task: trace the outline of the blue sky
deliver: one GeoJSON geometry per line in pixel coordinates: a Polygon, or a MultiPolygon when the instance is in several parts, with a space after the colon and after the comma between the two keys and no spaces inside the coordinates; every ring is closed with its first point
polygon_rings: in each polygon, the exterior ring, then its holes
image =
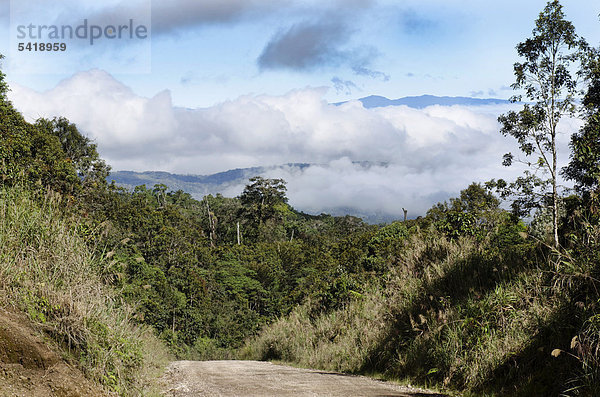
{"type": "MultiPolygon", "coordinates": [[[[125,7],[120,16],[138,18],[143,7],[152,8],[151,73],[134,73],[97,61],[101,56],[124,57],[129,54],[120,44],[96,47],[92,57],[80,61],[81,52],[70,50],[60,56],[71,57],[71,68],[57,74],[22,74],[9,68],[9,81],[37,89],[48,89],[77,72],[102,67],[140,95],[151,96],[165,89],[171,90],[174,104],[188,107],[207,106],[248,93],[278,95],[297,88],[331,86],[326,98],[334,102],[374,94],[392,98],[420,94],[509,97],[511,92],[505,89],[512,81],[512,64],[516,59],[514,48],[518,42],[529,36],[536,16],[545,5],[545,1],[478,1],[474,0],[376,1],[361,0],[339,1],[284,1],[220,0],[151,2],[139,1],[140,7],[125,7]],[[285,51],[298,56],[287,63],[276,60],[285,51]],[[294,30],[297,34],[278,48],[272,44],[286,36],[293,36],[294,30]],[[300,48],[312,39],[313,51],[302,52],[300,48]]],[[[55,2],[55,12],[39,13],[49,9],[45,1],[22,2],[15,0],[13,5],[42,15],[46,24],[54,23],[49,16],[70,11],[68,22],[75,23],[107,10],[120,11],[120,1],[109,1],[100,9],[91,2],[55,2]]],[[[599,6],[587,1],[564,1],[565,11],[580,33],[591,40],[600,36],[599,6]]],[[[4,41],[0,50],[8,55],[16,44],[4,41]]]]}
{"type": "MultiPolygon", "coordinates": [[[[9,97],[27,118],[66,116],[97,143],[101,153],[116,170],[162,170],[181,173],[206,174],[235,168],[303,162],[319,165],[306,171],[287,170],[282,176],[289,182],[291,204],[316,213],[327,208],[357,206],[362,210],[401,216],[401,206],[410,207],[412,214],[422,213],[438,200],[454,195],[471,182],[518,175],[521,170],[501,167],[502,153],[514,149],[514,143],[500,135],[496,118],[509,106],[451,107],[436,106],[420,110],[400,106],[366,110],[356,100],[340,107],[328,104],[377,94],[391,98],[423,94],[507,98],[514,94],[508,87],[513,81],[512,64],[518,60],[514,46],[531,35],[534,22],[546,1],[416,0],[277,1],[253,0],[92,1],[0,0],[2,36],[0,52],[7,56],[2,65],[12,89],[9,97]],[[52,53],[18,53],[17,25],[24,24],[78,26],[84,19],[104,27],[133,20],[151,27],[145,40],[98,40],[92,47],[83,40],[66,41],[68,51],[52,53]],[[352,162],[362,161],[384,164],[364,169],[352,162]]],[[[581,35],[594,45],[600,45],[600,4],[582,0],[564,0],[564,11],[581,35]]],[[[577,120],[566,120],[561,130],[561,165],[568,161],[568,137],[579,125],[577,120]]],[[[232,186],[229,195],[238,194],[244,186],[232,186]]]]}

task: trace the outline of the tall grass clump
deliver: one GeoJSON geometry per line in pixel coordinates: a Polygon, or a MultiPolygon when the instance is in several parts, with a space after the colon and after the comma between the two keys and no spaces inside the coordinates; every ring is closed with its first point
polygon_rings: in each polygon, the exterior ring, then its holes
{"type": "Polygon", "coordinates": [[[93,255],[90,249],[78,234],[76,221],[67,219],[60,210],[61,197],[48,192],[43,198],[33,197],[32,193],[15,188],[0,188],[0,304],[24,311],[46,334],[50,336],[67,352],[67,356],[81,367],[87,376],[121,395],[140,395],[148,392],[149,377],[153,376],[152,372],[161,368],[166,358],[166,351],[147,328],[136,325],[132,322],[133,309],[120,299],[118,292],[105,285],[99,273],[104,262],[93,255]]]}
{"type": "Polygon", "coordinates": [[[359,373],[370,358],[371,349],[382,336],[386,325],[386,317],[390,314],[385,305],[386,301],[379,290],[375,289],[360,299],[355,299],[343,308],[322,315],[314,318],[312,302],[308,301],[294,309],[289,316],[278,320],[243,347],[240,354],[245,359],[278,360],[296,363],[302,366],[342,372],[359,373]]]}

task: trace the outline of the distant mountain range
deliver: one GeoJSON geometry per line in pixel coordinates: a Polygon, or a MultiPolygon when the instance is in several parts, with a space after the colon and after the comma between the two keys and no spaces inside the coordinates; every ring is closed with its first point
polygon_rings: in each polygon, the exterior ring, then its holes
{"type": "Polygon", "coordinates": [[[298,164],[288,164],[283,166],[257,167],[230,170],[208,175],[192,175],[174,174],[162,171],[147,171],[143,172],[127,171],[113,171],[106,180],[110,181],[114,180],[117,185],[130,189],[142,185],[151,188],[156,184],[162,184],[167,185],[170,191],[182,190],[190,194],[195,198],[200,199],[206,195],[211,194],[223,193],[229,189],[246,184],[249,178],[262,174],[270,170],[286,167],[296,167],[302,169],[311,166],[308,164],[300,163],[298,164]]]}
{"type": "MultiPolygon", "coordinates": [[[[279,166],[263,167],[255,167],[231,170],[209,175],[189,175],[177,174],[161,171],[148,171],[144,172],[126,171],[113,171],[107,179],[110,183],[113,179],[117,185],[130,190],[137,186],[144,185],[148,188],[152,188],[156,184],[164,184],[172,191],[183,190],[199,200],[209,194],[215,195],[219,193],[232,197],[240,194],[243,188],[251,177],[264,174],[265,172],[284,168],[291,168],[304,169],[312,165],[304,163],[294,163],[279,166]]],[[[397,218],[381,213],[367,213],[354,208],[340,207],[324,209],[322,211],[336,216],[351,215],[363,218],[366,222],[374,224],[384,222],[391,222],[397,218]]],[[[373,165],[383,165],[383,163],[355,162],[366,167],[373,165]]]]}
{"type": "MultiPolygon", "coordinates": [[[[449,106],[457,105],[470,106],[479,106],[501,104],[510,104],[508,100],[489,98],[485,99],[466,97],[452,97],[444,96],[442,97],[430,95],[410,96],[392,100],[382,96],[372,95],[358,99],[363,105],[367,109],[391,106],[399,106],[404,105],[412,108],[419,109],[434,105],[449,106]]],[[[334,105],[341,105],[348,102],[339,102],[334,105]]]]}
{"type": "Polygon", "coordinates": [[[249,175],[257,175],[265,170],[261,167],[252,167],[254,168],[235,169],[209,175],[192,175],[174,174],[162,171],[147,171],[143,172],[127,171],[113,171],[108,178],[109,181],[114,180],[117,185],[128,188],[144,185],[151,187],[157,184],[164,184],[168,186],[170,190],[183,190],[196,196],[216,193],[220,187],[230,185],[245,179],[249,175]]]}

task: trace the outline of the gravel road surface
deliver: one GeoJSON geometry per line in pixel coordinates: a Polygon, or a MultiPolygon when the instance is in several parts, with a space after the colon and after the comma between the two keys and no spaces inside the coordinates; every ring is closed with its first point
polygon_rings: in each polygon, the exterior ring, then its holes
{"type": "Polygon", "coordinates": [[[396,385],[392,383],[374,380],[369,378],[316,370],[303,369],[257,361],[232,361],[179,361],[171,363],[162,379],[164,395],[170,397],[188,397],[195,396],[228,397],[276,396],[280,397],[295,396],[329,396],[351,397],[355,396],[374,397],[391,397],[395,396],[412,397],[429,397],[442,395],[396,385]]]}

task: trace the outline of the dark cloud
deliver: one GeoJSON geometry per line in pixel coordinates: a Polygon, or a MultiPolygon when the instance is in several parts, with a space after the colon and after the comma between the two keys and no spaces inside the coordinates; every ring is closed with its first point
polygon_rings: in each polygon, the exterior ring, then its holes
{"type": "Polygon", "coordinates": [[[413,10],[407,10],[403,12],[401,21],[405,33],[417,35],[421,35],[432,31],[436,29],[438,25],[435,21],[425,16],[419,14],[413,10]]]}
{"type": "Polygon", "coordinates": [[[346,26],[338,21],[322,21],[315,23],[306,22],[294,25],[289,30],[277,33],[266,46],[258,59],[258,64],[261,69],[279,69],[308,70],[323,66],[337,66],[347,61],[347,56],[339,47],[347,43],[351,33],[346,26]]]}
{"type": "MultiPolygon", "coordinates": [[[[289,5],[289,0],[284,0],[276,2],[256,0],[172,0],[168,1],[150,0],[139,0],[104,9],[86,17],[100,23],[104,22],[109,23],[125,18],[135,18],[145,14],[151,9],[152,33],[156,35],[182,31],[205,25],[224,24],[234,23],[247,18],[255,18],[267,16],[289,5]]],[[[69,14],[79,14],[84,15],[87,11],[75,8],[71,10],[69,14]]],[[[63,15],[62,19],[70,16],[63,15]]]]}
{"type": "Polygon", "coordinates": [[[314,15],[319,15],[328,10],[338,13],[340,9],[347,10],[354,10],[367,8],[372,6],[377,2],[373,0],[338,0],[328,4],[308,1],[304,3],[288,0],[267,1],[263,0],[174,0],[167,1],[159,0],[152,0],[153,29],[158,33],[170,32],[208,24],[222,24],[233,23],[246,19],[261,19],[277,13],[306,13],[314,15]]]}
{"type": "Polygon", "coordinates": [[[274,35],[270,42],[266,45],[257,61],[259,68],[264,71],[270,69],[274,70],[283,69],[298,71],[309,71],[325,67],[338,67],[345,66],[350,68],[355,74],[359,75],[388,80],[389,76],[381,72],[370,69],[371,61],[378,56],[378,52],[373,47],[366,47],[346,49],[345,47],[354,32],[345,22],[343,18],[324,18],[317,22],[305,22],[296,24],[286,31],[281,31],[274,35]]]}
{"type": "Polygon", "coordinates": [[[334,88],[338,94],[342,93],[346,95],[350,95],[353,91],[354,90],[359,90],[360,92],[360,89],[355,83],[350,80],[343,80],[338,77],[334,77],[330,80],[333,84],[334,88]]]}
{"type": "Polygon", "coordinates": [[[153,1],[153,15],[152,19],[153,27],[153,31],[157,33],[162,33],[180,30],[196,26],[208,24],[218,24],[235,22],[243,18],[268,14],[287,5],[289,1],[283,1],[275,2],[255,0],[194,0],[156,1],[153,1]]]}

